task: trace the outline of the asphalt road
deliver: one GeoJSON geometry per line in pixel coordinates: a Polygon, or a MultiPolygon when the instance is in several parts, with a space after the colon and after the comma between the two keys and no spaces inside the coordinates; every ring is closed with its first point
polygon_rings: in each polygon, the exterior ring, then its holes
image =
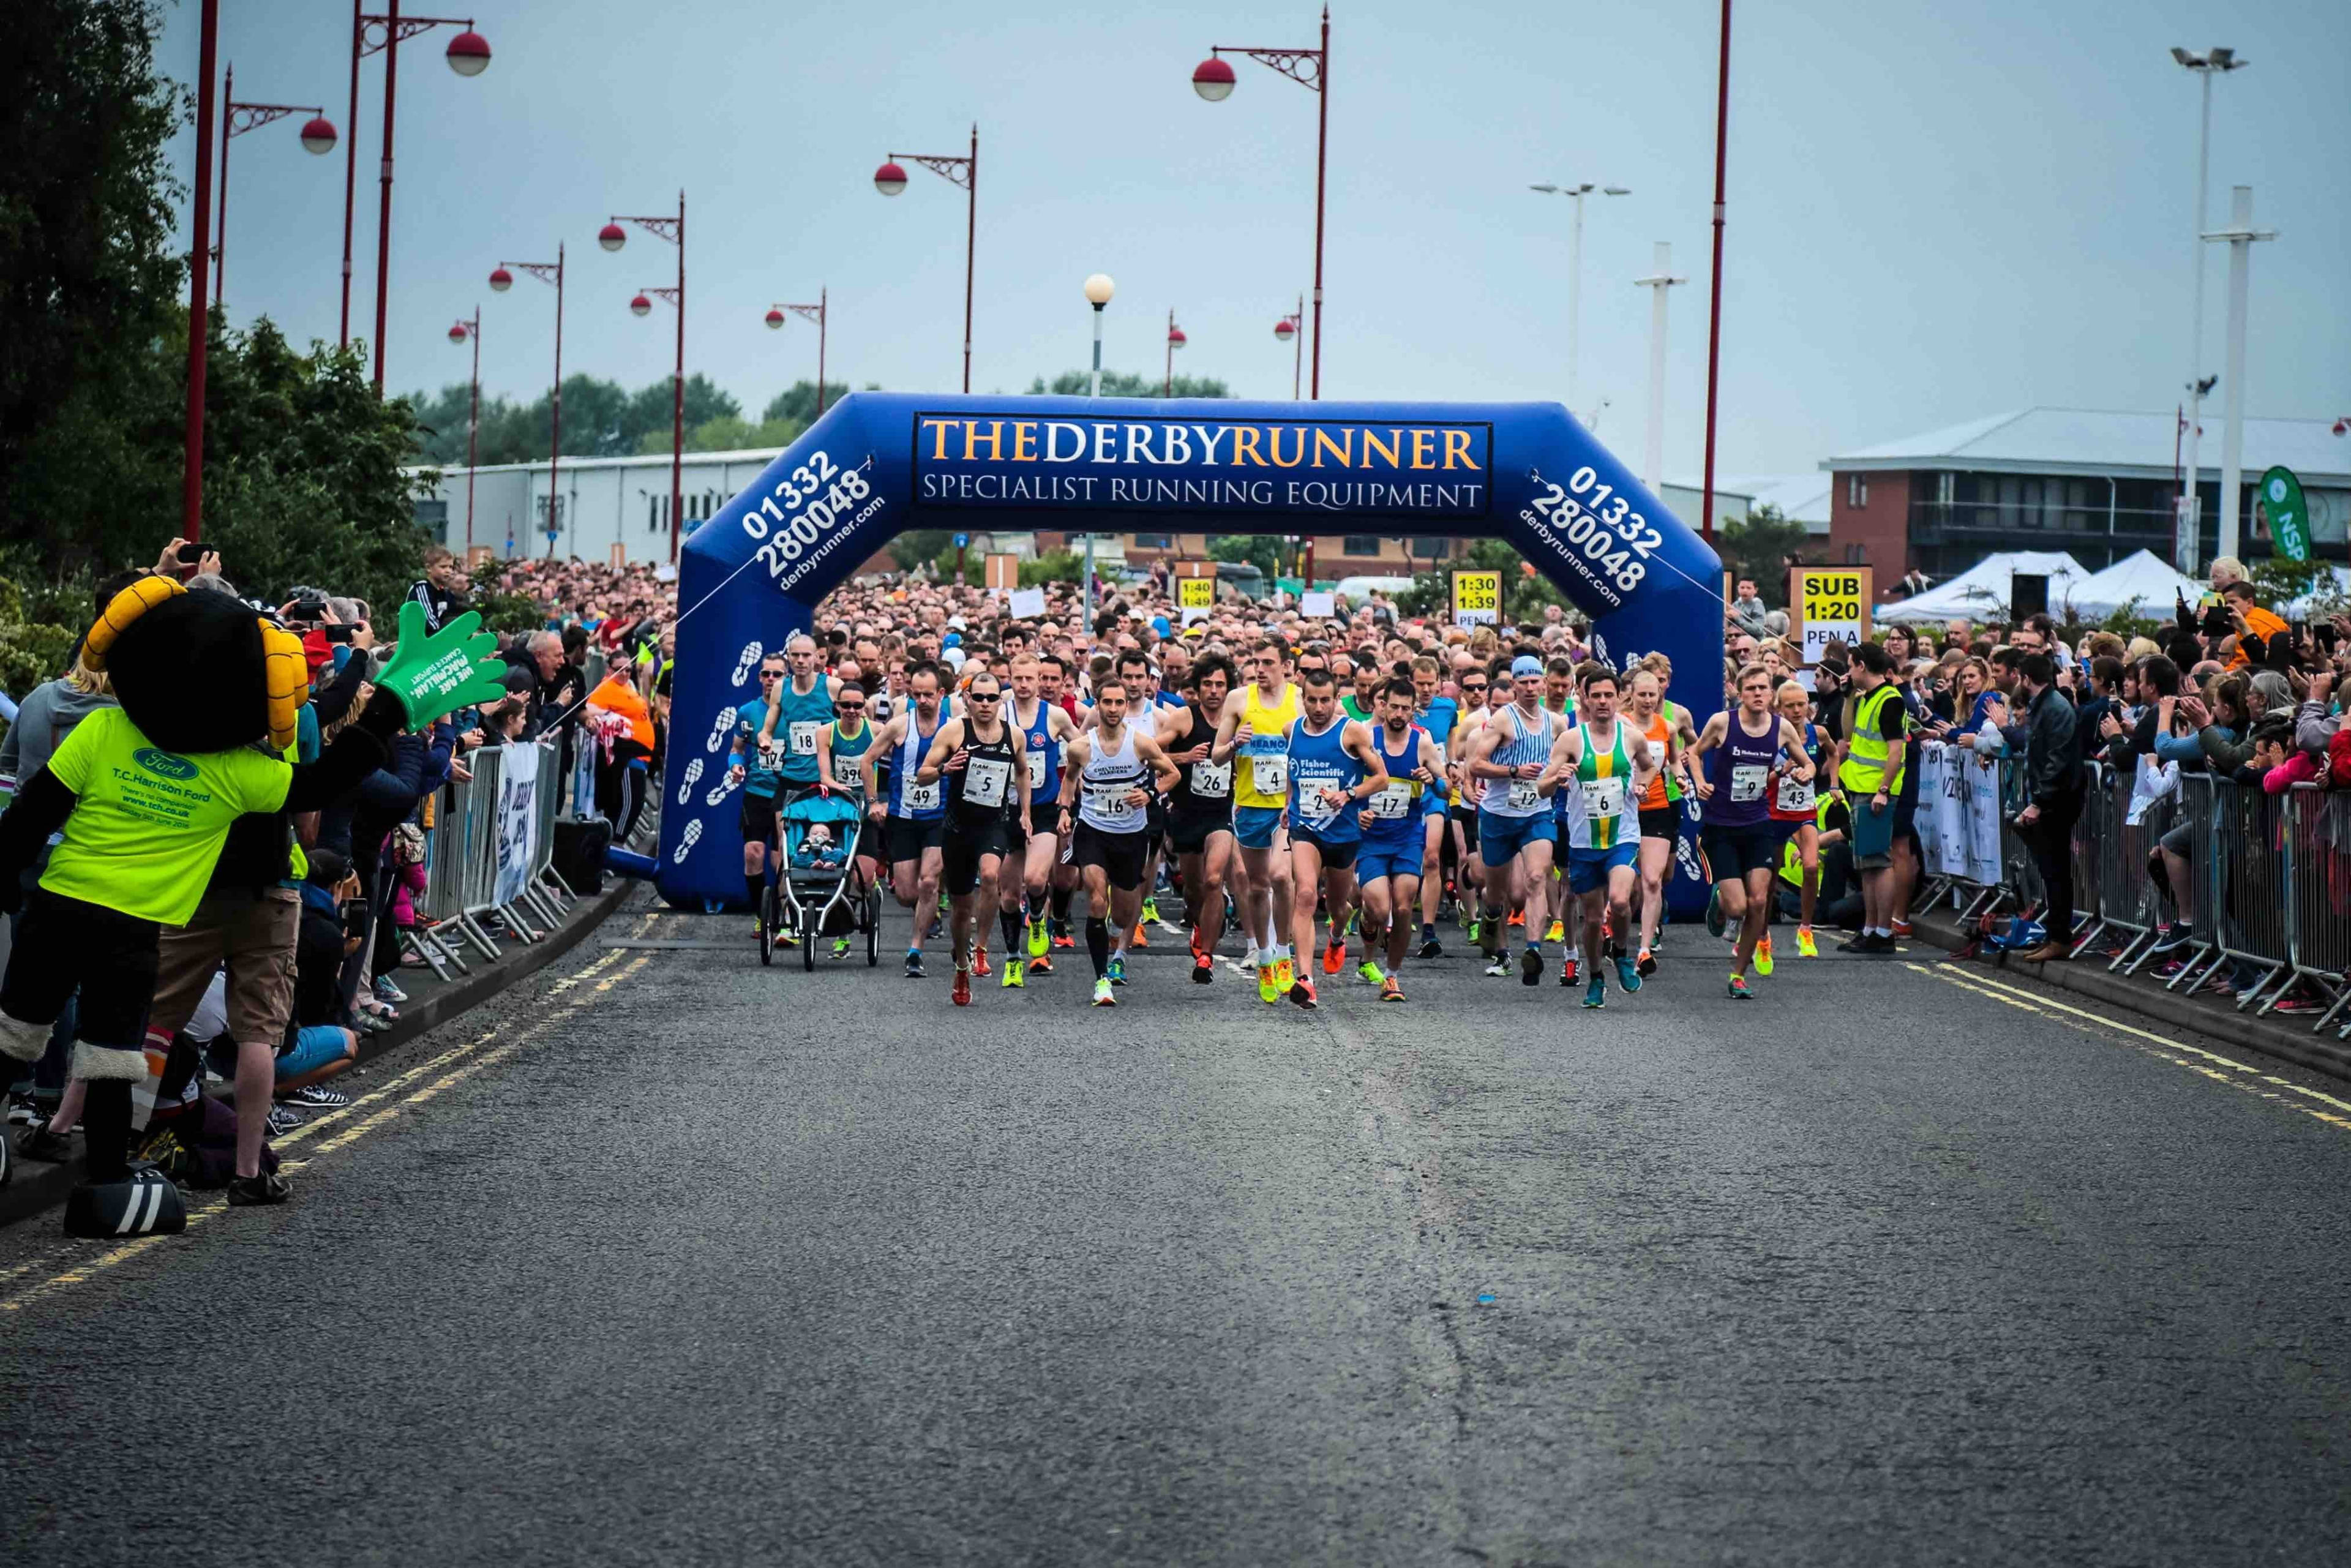
{"type": "Polygon", "coordinates": [[[1238,976],[1192,988],[1175,939],[1144,957],[1115,1011],[1084,1008],[1082,951],[1022,994],[984,988],[973,1007],[863,963],[760,970],[739,921],[632,913],[526,986],[349,1082],[372,1099],[288,1145],[298,1197],[282,1210],[205,1211],[185,1237],[121,1249],[61,1241],[47,1218],[0,1231],[0,1563],[2339,1563],[2351,1557],[2351,1092],[2137,1019],[2137,1034],[2061,1010],[2079,1000],[1951,967],[1924,947],[1897,961],[1784,960],[1756,1004],[1730,1004],[1702,936],[1681,936],[1650,988],[1587,1015],[1568,991],[1483,978],[1458,955],[1409,970],[1404,1008],[1333,981],[1320,1013],[1262,1007],[1238,976]]]}

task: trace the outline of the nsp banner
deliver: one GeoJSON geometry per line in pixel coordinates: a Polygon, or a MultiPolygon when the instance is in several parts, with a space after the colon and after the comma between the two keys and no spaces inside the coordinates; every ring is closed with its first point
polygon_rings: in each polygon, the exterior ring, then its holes
{"type": "Polygon", "coordinates": [[[2257,503],[2266,519],[2278,556],[2299,563],[2310,559],[2309,518],[2302,486],[2294,473],[2281,465],[2265,471],[2257,489],[2257,503]]]}
{"type": "Polygon", "coordinates": [[[1801,630],[1800,652],[1803,665],[1818,664],[1825,649],[1833,643],[1855,647],[1870,636],[1874,571],[1868,567],[1799,567],[1790,570],[1789,597],[1801,630]]]}
{"type": "Polygon", "coordinates": [[[1452,619],[1455,625],[1467,628],[1480,624],[1499,624],[1502,576],[1499,570],[1458,570],[1452,573],[1452,619]]]}

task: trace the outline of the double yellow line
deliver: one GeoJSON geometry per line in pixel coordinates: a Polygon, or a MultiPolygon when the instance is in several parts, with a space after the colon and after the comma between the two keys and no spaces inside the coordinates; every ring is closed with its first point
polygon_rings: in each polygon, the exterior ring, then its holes
{"type": "MultiPolygon", "coordinates": [[[[592,983],[592,988],[552,1011],[510,1040],[496,1045],[500,1031],[493,1030],[413,1067],[341,1108],[314,1117],[273,1143],[282,1154],[340,1126],[340,1130],[307,1152],[309,1158],[284,1160],[282,1170],[300,1170],[313,1159],[340,1150],[486,1068],[507,1059],[571,1019],[617,986],[633,978],[655,956],[646,951],[607,975],[622,953],[615,947],[550,987],[550,997],[592,983]],[[402,1093],[421,1079],[430,1080],[412,1092],[402,1093]]],[[[69,1241],[44,1249],[31,1258],[0,1268],[0,1286],[30,1278],[30,1281],[0,1301],[0,1313],[14,1312],[131,1260],[172,1238],[157,1235],[140,1238],[50,1274],[45,1271],[87,1245],[69,1241]]],[[[225,1211],[225,1197],[216,1197],[188,1205],[187,1226],[192,1230],[225,1211]]]]}
{"type": "Polygon", "coordinates": [[[1976,994],[2131,1047],[2155,1058],[2345,1131],[2351,1131],[2351,1101],[2299,1084],[2254,1065],[2096,1014],[1970,971],[1959,971],[1950,967],[1909,963],[1905,967],[1976,994]]]}

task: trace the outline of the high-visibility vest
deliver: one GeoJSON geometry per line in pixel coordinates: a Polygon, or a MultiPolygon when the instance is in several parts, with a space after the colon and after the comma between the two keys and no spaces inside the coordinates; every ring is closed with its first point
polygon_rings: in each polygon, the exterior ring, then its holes
{"type": "Polygon", "coordinates": [[[1889,680],[1855,700],[1848,744],[1848,757],[1839,770],[1839,781],[1849,794],[1872,795],[1883,787],[1889,795],[1899,793],[1907,776],[1907,754],[1890,781],[1885,781],[1890,748],[1882,729],[1886,704],[1904,706],[1900,692],[1889,680]]]}

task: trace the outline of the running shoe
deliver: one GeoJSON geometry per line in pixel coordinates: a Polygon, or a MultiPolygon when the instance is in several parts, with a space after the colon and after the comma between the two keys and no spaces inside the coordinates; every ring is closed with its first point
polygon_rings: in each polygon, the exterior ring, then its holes
{"type": "Polygon", "coordinates": [[[2193,927],[2189,922],[2180,921],[2161,928],[2157,940],[2148,949],[2149,956],[2171,952],[2196,940],[2193,927]]]}
{"type": "Polygon", "coordinates": [[[1285,951],[1278,955],[1274,963],[1274,979],[1278,989],[1286,993],[1296,982],[1296,967],[1293,956],[1285,951]]]}
{"type": "Polygon", "coordinates": [[[59,1134],[50,1131],[52,1118],[45,1118],[27,1127],[18,1136],[16,1143],[16,1151],[26,1159],[52,1164],[63,1163],[71,1156],[70,1134],[59,1134]]]}
{"type": "Polygon", "coordinates": [[[16,1093],[9,1097],[6,1120],[10,1125],[28,1125],[42,1120],[42,1113],[34,1097],[28,1093],[16,1093]]]}
{"type": "Polygon", "coordinates": [[[1807,958],[1816,958],[1819,955],[1813,929],[1809,925],[1799,925],[1797,933],[1797,946],[1799,956],[1807,958]]]}
{"type": "Polygon", "coordinates": [[[380,1000],[394,1005],[407,1002],[410,998],[407,993],[402,990],[387,976],[378,975],[373,981],[373,993],[380,1000]]]}
{"type": "Polygon", "coordinates": [[[1508,977],[1511,972],[1511,967],[1506,956],[1496,954],[1483,971],[1488,977],[1508,977]]]}
{"type": "Polygon", "coordinates": [[[1124,986],[1127,982],[1124,964],[1123,956],[1113,956],[1109,958],[1106,967],[1107,977],[1113,986],[1124,986]]]}
{"type": "Polygon", "coordinates": [[[280,1097],[282,1102],[300,1108],[334,1110],[348,1107],[351,1102],[348,1094],[317,1084],[296,1089],[280,1097]]]}
{"type": "Polygon", "coordinates": [[[1466,940],[1474,946],[1481,946],[1482,926],[1483,923],[1479,918],[1472,917],[1467,923],[1465,930],[1466,940]]]}
{"type": "Polygon", "coordinates": [[[906,977],[920,979],[925,977],[922,951],[917,948],[908,949],[904,963],[904,973],[906,977]]]}
{"type": "Polygon", "coordinates": [[[1897,919],[1893,922],[1893,936],[1897,939],[1908,939],[1916,934],[1913,923],[1907,919],[1897,919]]]}
{"type": "Polygon", "coordinates": [[[1140,924],[1161,924],[1161,917],[1155,895],[1146,895],[1143,901],[1140,911],[1140,924]]]}
{"type": "Polygon", "coordinates": [[[1595,971],[1585,989],[1583,1005],[1587,1010],[1604,1008],[1606,1001],[1605,982],[1600,974],[1595,971]]]}
{"type": "Polygon", "coordinates": [[[1545,940],[1555,942],[1565,941],[1565,932],[1563,922],[1560,919],[1555,918],[1551,922],[1545,940]]]}
{"type": "Polygon", "coordinates": [[[1523,985],[1532,987],[1540,984],[1544,966],[1541,955],[1536,946],[1530,945],[1522,950],[1520,961],[1520,977],[1523,985]]]}
{"type": "Polygon", "coordinates": [[[1271,962],[1264,962],[1257,966],[1258,988],[1261,1001],[1270,1004],[1278,1000],[1281,993],[1276,982],[1276,967],[1271,962]]]}
{"type": "Polygon", "coordinates": [[[1357,972],[1360,977],[1369,984],[1381,985],[1384,983],[1386,977],[1379,966],[1368,956],[1357,967],[1357,972]]]}
{"type": "Polygon", "coordinates": [[[1560,985],[1563,988],[1571,988],[1577,983],[1580,974],[1580,966],[1578,956],[1573,953],[1563,958],[1560,985]]]}
{"type": "Polygon", "coordinates": [[[852,944],[849,938],[841,937],[833,942],[830,956],[832,960],[837,961],[843,960],[850,956],[852,950],[852,944]]]}
{"type": "Polygon", "coordinates": [[[756,940],[767,934],[763,916],[755,915],[753,936],[756,940]]]}
{"type": "Polygon", "coordinates": [[[235,1177],[226,1188],[226,1202],[230,1207],[266,1206],[287,1203],[291,1197],[291,1184],[284,1176],[274,1173],[264,1173],[249,1177],[235,1177]]]}
{"type": "Polygon", "coordinates": [[[1644,947],[1639,950],[1635,964],[1635,971],[1641,977],[1646,978],[1655,973],[1656,967],[1656,960],[1651,948],[1644,947]]]}
{"type": "Polygon", "coordinates": [[[1027,966],[1018,958],[1008,958],[1001,967],[1000,988],[1025,988],[1027,966]]]}
{"type": "Polygon", "coordinates": [[[1033,958],[1042,956],[1049,951],[1050,935],[1044,921],[1029,921],[1027,927],[1027,947],[1029,955],[1033,958]]]}
{"type": "Polygon", "coordinates": [[[1143,924],[1139,921],[1128,935],[1128,946],[1133,947],[1148,947],[1149,944],[1146,932],[1143,924]]]}
{"type": "Polygon", "coordinates": [[[796,949],[799,945],[799,938],[796,933],[787,926],[778,930],[775,936],[775,946],[779,949],[796,949]]]}
{"type": "Polygon", "coordinates": [[[1301,1009],[1311,1010],[1317,1008],[1318,1004],[1312,982],[1301,977],[1295,979],[1288,993],[1290,999],[1301,1009]]]}
{"type": "Polygon", "coordinates": [[[1067,925],[1063,922],[1063,928],[1052,932],[1050,937],[1050,946],[1056,949],[1070,950],[1074,948],[1074,937],[1067,928],[1067,925]]]}
{"type": "Polygon", "coordinates": [[[1754,967],[1758,977],[1769,977],[1772,973],[1774,968],[1771,936],[1767,934],[1759,940],[1754,955],[1754,967]]]}
{"type": "Polygon", "coordinates": [[[1214,959],[1206,954],[1196,954],[1196,960],[1191,975],[1192,981],[1198,985],[1207,985],[1213,983],[1214,959]]]}
{"type": "Polygon", "coordinates": [[[1728,986],[1728,993],[1730,998],[1736,1000],[1753,1000],[1753,992],[1749,988],[1744,976],[1734,972],[1729,977],[1728,986]]]}
{"type": "Polygon", "coordinates": [[[1384,978],[1378,1001],[1401,1003],[1406,999],[1396,977],[1390,975],[1384,978]]]}
{"type": "Polygon", "coordinates": [[[954,1005],[960,1007],[968,1006],[971,999],[971,971],[967,966],[958,965],[955,971],[951,997],[954,1005]]]}
{"type": "Polygon", "coordinates": [[[1031,974],[1050,975],[1055,972],[1050,956],[1041,956],[1029,960],[1029,967],[1031,974]]]}
{"type": "Polygon", "coordinates": [[[266,1120],[266,1136],[272,1138],[283,1137],[304,1124],[305,1116],[292,1106],[281,1103],[273,1105],[266,1120]]]}
{"type": "Polygon", "coordinates": [[[1506,921],[1506,926],[1511,928],[1522,927],[1524,924],[1524,910],[1520,908],[1510,913],[1506,921]]]}
{"type": "Polygon", "coordinates": [[[1719,885],[1710,890],[1705,915],[1705,925],[1710,936],[1719,938],[1725,936],[1726,923],[1721,907],[1719,885]]]}
{"type": "Polygon", "coordinates": [[[1633,958],[1619,954],[1614,961],[1620,988],[1628,994],[1638,991],[1642,986],[1642,977],[1633,958]]]}
{"type": "Polygon", "coordinates": [[[1327,975],[1337,976],[1344,967],[1345,952],[1343,942],[1335,941],[1326,946],[1322,960],[1322,971],[1327,975]]]}
{"type": "Polygon", "coordinates": [[[981,945],[975,947],[972,962],[972,972],[977,977],[987,978],[991,972],[985,946],[981,945]]]}
{"type": "Polygon", "coordinates": [[[1115,1007],[1117,1003],[1111,983],[1106,977],[1095,981],[1092,1004],[1096,1007],[1115,1007]]]}
{"type": "Polygon", "coordinates": [[[2280,998],[2273,1004],[2272,1010],[2280,1014],[2304,1015],[2324,1011],[2326,1004],[2320,998],[2297,991],[2280,998]]]}
{"type": "Polygon", "coordinates": [[[1434,925],[1424,923],[1421,933],[1421,942],[1416,956],[1426,960],[1442,956],[1443,950],[1434,925]]]}

